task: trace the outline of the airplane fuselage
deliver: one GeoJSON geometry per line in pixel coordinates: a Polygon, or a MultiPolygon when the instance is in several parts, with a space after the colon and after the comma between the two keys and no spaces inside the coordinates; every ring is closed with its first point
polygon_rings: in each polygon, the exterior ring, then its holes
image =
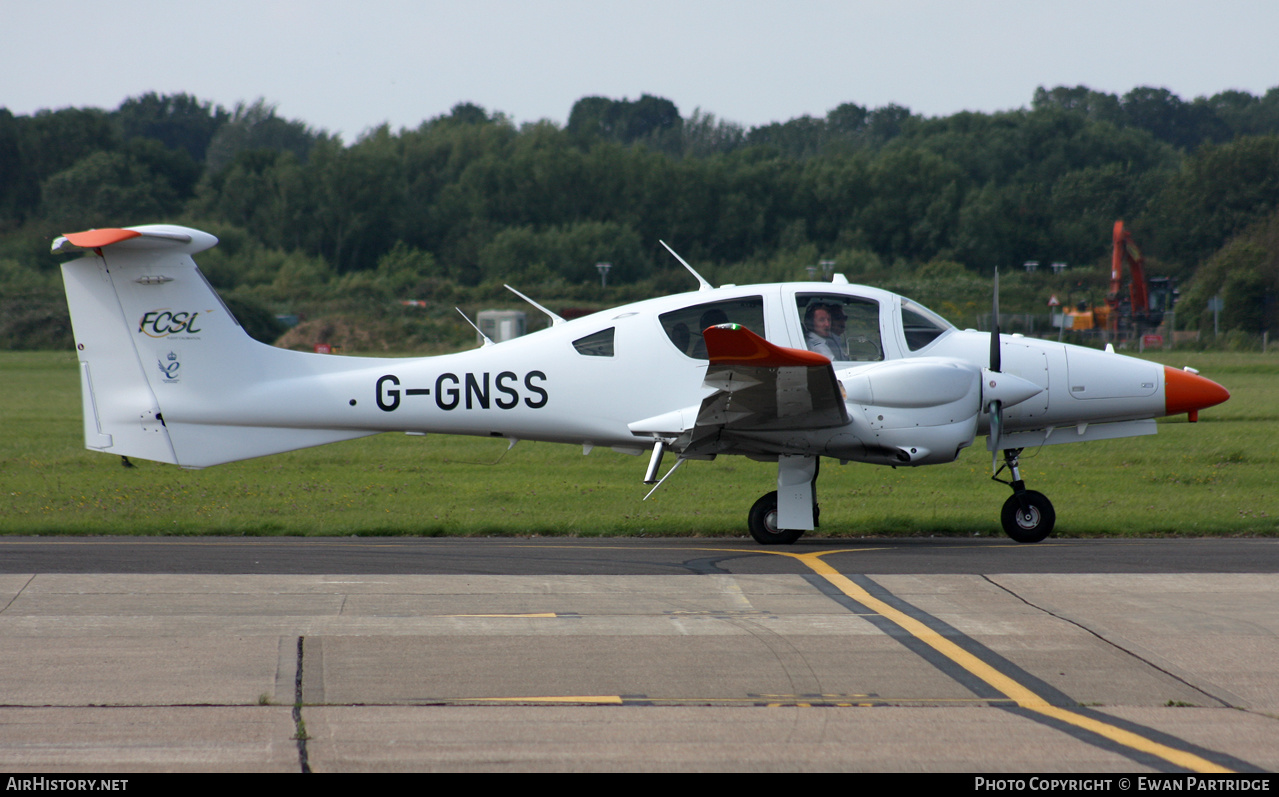
{"type": "MultiPolygon", "coordinates": [[[[509,341],[451,355],[406,360],[288,353],[290,358],[306,358],[310,368],[280,367],[289,377],[262,380],[246,387],[234,372],[184,370],[179,380],[152,380],[168,425],[323,428],[371,432],[448,433],[568,443],[639,451],[652,443],[630,427],[636,420],[694,409],[713,390],[703,385],[707,359],[691,347],[682,349],[666,333],[662,316],[716,303],[758,302],[763,337],[780,346],[804,349],[796,296],[845,296],[876,306],[877,336],[860,356],[879,359],[835,361],[836,378],[851,392],[847,427],[800,433],[755,434],[760,445],[722,452],[761,455],[786,447],[849,460],[898,465],[950,461],[975,435],[989,432],[987,417],[978,413],[975,425],[954,427],[962,418],[921,418],[919,408],[938,402],[930,384],[915,385],[916,401],[884,408],[856,388],[892,360],[945,358],[982,367],[988,355],[989,333],[961,330],[938,323],[932,339],[912,352],[903,327],[900,296],[864,286],[795,283],[721,288],[644,301],[567,322],[509,341]],[[911,460],[883,456],[884,446],[918,444],[928,437],[929,457],[911,460]],[[611,348],[578,343],[611,331],[611,348]]],[[[1005,432],[1082,437],[1089,425],[1150,419],[1165,413],[1163,367],[1143,360],[1072,345],[1003,335],[1003,371],[1037,384],[1043,391],[1005,410],[1005,432]]],[[[162,361],[168,348],[179,352],[200,343],[191,336],[171,335],[151,342],[162,361]]],[[[216,313],[205,313],[204,325],[214,324],[216,313]]],[[[184,461],[192,467],[214,463],[184,461]]]]}

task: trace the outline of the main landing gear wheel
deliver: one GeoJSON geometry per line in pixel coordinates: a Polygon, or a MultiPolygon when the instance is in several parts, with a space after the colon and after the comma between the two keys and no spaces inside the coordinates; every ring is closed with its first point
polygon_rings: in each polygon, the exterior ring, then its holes
{"type": "Polygon", "coordinates": [[[1051,503],[1047,497],[1036,491],[1028,490],[1010,496],[1003,506],[1001,514],[1001,520],[1005,533],[1015,541],[1021,543],[1033,543],[1042,541],[1052,533],[1055,522],[1055,512],[1051,503]]]}
{"type": "Polygon", "coordinates": [[[759,498],[751,508],[748,518],[748,525],[751,536],[759,543],[765,545],[792,544],[803,535],[804,530],[785,530],[777,528],[778,506],[777,492],[773,491],[759,498]]]}

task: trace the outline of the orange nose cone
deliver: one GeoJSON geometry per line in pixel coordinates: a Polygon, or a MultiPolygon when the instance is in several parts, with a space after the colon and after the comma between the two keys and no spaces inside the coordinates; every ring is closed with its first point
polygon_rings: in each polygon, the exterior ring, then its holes
{"type": "Polygon", "coordinates": [[[1220,385],[1208,379],[1186,371],[1165,367],[1165,415],[1174,415],[1185,413],[1190,413],[1225,402],[1230,396],[1227,390],[1220,385]]]}

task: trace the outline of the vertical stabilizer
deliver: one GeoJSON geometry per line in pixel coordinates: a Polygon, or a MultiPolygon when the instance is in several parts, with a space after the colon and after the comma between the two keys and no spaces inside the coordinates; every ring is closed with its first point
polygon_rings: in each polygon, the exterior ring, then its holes
{"type": "Polygon", "coordinates": [[[162,224],[70,234],[54,241],[53,251],[84,250],[87,256],[63,264],[62,270],[80,365],[86,446],[93,450],[192,467],[200,467],[363,436],[374,432],[333,426],[289,412],[281,397],[325,390],[315,377],[355,367],[355,361],[280,350],[248,337],[190,257],[218,243],[214,236],[189,228],[162,224]]]}
{"type": "MultiPolygon", "coordinates": [[[[137,458],[172,463],[178,462],[157,401],[129,332],[130,328],[101,248],[96,246],[88,256],[63,264],[62,271],[80,366],[85,443],[87,448],[137,458]]],[[[55,242],[55,252],[65,247],[67,238],[55,242]]]]}

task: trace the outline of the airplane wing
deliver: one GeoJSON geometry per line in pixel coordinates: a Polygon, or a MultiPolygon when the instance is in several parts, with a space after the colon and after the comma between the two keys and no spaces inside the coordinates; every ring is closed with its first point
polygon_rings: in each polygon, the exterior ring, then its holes
{"type": "Polygon", "coordinates": [[[697,414],[693,436],[694,441],[719,431],[748,432],[826,428],[847,425],[849,419],[842,390],[829,359],[813,352],[775,346],[739,324],[724,324],[706,329],[705,336],[709,359],[704,385],[717,391],[702,402],[697,414]]]}

